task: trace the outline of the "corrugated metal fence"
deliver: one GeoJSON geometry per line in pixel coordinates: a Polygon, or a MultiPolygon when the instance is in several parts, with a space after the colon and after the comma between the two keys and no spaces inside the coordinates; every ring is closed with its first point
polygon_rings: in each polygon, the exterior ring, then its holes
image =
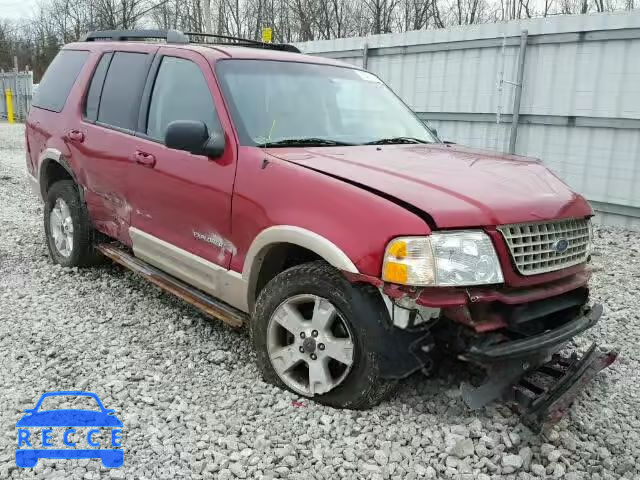
{"type": "Polygon", "coordinates": [[[441,138],[463,144],[509,152],[511,139],[515,153],[539,157],[569,184],[588,198],[599,213],[600,220],[609,224],[640,225],[640,11],[609,14],[562,16],[496,24],[478,25],[441,30],[430,30],[303,43],[297,44],[303,52],[339,59],[367,69],[378,75],[396,91],[421,118],[437,129],[441,138]],[[515,112],[518,117],[512,126],[515,112]],[[520,84],[521,100],[517,91],[520,84]]]}
{"type": "Polygon", "coordinates": [[[31,71],[23,72],[18,72],[12,71],[10,72],[0,72],[0,91],[1,95],[0,104],[0,119],[7,120],[6,90],[11,88],[13,100],[13,110],[16,121],[25,122],[31,103],[33,92],[33,75],[31,71]]]}

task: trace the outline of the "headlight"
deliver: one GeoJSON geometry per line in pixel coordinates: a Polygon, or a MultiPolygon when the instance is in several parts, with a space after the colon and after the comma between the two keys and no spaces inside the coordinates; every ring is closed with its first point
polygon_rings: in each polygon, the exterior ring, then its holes
{"type": "Polygon", "coordinates": [[[503,283],[503,276],[497,255],[488,235],[480,231],[453,231],[434,233],[427,237],[399,237],[390,242],[385,252],[382,275],[383,280],[394,283],[418,286],[461,286],[503,283]]]}

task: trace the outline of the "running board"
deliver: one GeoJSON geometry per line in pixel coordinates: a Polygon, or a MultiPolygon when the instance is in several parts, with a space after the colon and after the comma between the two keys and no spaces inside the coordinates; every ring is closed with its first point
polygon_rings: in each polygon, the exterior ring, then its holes
{"type": "Polygon", "coordinates": [[[142,276],[150,282],[164,290],[185,301],[207,315],[221,320],[233,327],[239,328],[247,321],[247,315],[239,310],[212,297],[165,273],[113,244],[104,243],[97,246],[96,249],[115,262],[142,276]]]}

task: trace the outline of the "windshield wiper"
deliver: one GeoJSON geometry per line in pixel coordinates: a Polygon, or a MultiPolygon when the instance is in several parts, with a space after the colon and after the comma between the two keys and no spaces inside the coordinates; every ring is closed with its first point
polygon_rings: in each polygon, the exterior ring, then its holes
{"type": "Polygon", "coordinates": [[[373,145],[396,144],[423,144],[434,143],[427,141],[412,137],[391,137],[389,138],[385,138],[373,141],[367,142],[363,145],[373,145]]]}
{"type": "Polygon", "coordinates": [[[299,146],[351,146],[355,144],[328,139],[311,137],[309,138],[300,138],[284,139],[275,141],[271,141],[259,144],[256,146],[263,147],[276,147],[299,146]]]}

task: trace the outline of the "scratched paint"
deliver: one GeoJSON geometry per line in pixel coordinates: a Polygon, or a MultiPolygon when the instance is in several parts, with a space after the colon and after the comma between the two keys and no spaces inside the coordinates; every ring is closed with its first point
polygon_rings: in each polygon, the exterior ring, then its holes
{"type": "Polygon", "coordinates": [[[144,217],[148,219],[152,219],[152,217],[150,214],[139,209],[136,209],[135,211],[136,215],[138,215],[144,217]]]}

